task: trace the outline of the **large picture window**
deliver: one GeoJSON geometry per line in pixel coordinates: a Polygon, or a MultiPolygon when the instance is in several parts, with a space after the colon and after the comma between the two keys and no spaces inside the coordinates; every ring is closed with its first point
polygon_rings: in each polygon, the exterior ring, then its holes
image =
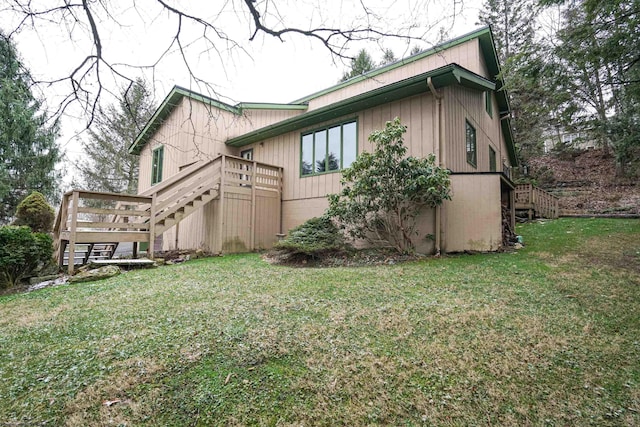
{"type": "Polygon", "coordinates": [[[477,166],[477,152],[476,135],[476,131],[474,127],[466,120],[466,155],[468,163],[475,167],[477,166]]]}
{"type": "Polygon", "coordinates": [[[162,181],[163,160],[164,146],[159,146],[153,150],[152,155],[151,181],[152,185],[156,184],[162,181]]]}
{"type": "Polygon", "coordinates": [[[301,175],[304,176],[337,171],[349,167],[355,159],[357,154],[357,121],[351,121],[327,127],[303,134],[301,138],[301,175]]]}

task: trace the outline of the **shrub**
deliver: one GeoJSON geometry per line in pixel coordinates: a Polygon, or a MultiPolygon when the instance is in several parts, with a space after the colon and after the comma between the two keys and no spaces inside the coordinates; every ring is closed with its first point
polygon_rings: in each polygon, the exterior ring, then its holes
{"type": "Polygon", "coordinates": [[[436,165],[435,156],[431,154],[424,158],[406,157],[407,149],[402,138],[407,129],[398,118],[386,123],[384,130],[372,132],[368,140],[375,145],[375,151],[361,153],[349,168],[342,170],[342,191],[338,194],[329,195],[329,215],[336,220],[353,238],[366,240],[373,246],[390,246],[400,253],[412,253],[416,247],[414,241],[423,236],[417,236],[418,217],[424,208],[435,208],[451,198],[449,171],[436,165]]]}
{"type": "Polygon", "coordinates": [[[47,202],[45,198],[41,193],[34,191],[21,202],[17,207],[15,225],[20,226],[29,226],[33,232],[51,232],[55,214],[54,210],[47,202]]]}
{"type": "Polygon", "coordinates": [[[0,288],[8,286],[14,286],[19,283],[21,279],[28,277],[39,268],[40,264],[48,264],[52,258],[53,252],[53,243],[52,239],[48,234],[42,233],[32,233],[28,227],[10,226],[0,227],[0,288]]]}
{"type": "Polygon", "coordinates": [[[284,255],[289,258],[299,258],[316,259],[327,254],[344,250],[346,246],[343,235],[333,222],[328,216],[324,216],[312,218],[297,227],[293,228],[285,239],[277,243],[274,247],[280,255],[284,255]]]}

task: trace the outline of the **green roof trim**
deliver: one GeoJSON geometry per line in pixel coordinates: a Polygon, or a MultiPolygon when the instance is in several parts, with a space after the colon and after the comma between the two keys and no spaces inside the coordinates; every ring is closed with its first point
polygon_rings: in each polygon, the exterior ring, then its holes
{"type": "Polygon", "coordinates": [[[436,88],[442,87],[454,84],[459,84],[480,90],[495,90],[496,84],[456,64],[451,64],[366,92],[352,97],[299,115],[230,139],[226,143],[231,146],[240,147],[289,132],[294,131],[326,121],[332,120],[370,108],[429,91],[427,80],[430,76],[436,88]]]}
{"type": "Polygon", "coordinates": [[[304,110],[308,109],[308,104],[291,104],[269,103],[257,103],[241,102],[235,106],[241,110],[249,109],[258,110],[304,110]]]}

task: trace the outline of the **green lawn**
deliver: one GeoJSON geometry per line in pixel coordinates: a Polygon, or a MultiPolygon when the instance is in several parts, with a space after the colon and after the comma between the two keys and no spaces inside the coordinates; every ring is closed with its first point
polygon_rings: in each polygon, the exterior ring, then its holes
{"type": "Polygon", "coordinates": [[[640,425],[640,220],[565,219],[520,227],[527,248],[514,253],[451,256],[403,264],[375,267],[308,269],[270,266],[257,255],[227,256],[132,272],[101,282],[70,285],[0,298],[0,426],[56,425],[307,425],[640,425]]]}

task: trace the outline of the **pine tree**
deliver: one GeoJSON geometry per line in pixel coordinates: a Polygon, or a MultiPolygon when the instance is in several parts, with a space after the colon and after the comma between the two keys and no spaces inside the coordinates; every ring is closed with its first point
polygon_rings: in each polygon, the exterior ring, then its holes
{"type": "Polygon", "coordinates": [[[375,64],[370,54],[364,49],[359,51],[357,56],[351,60],[351,70],[344,73],[342,79],[339,81],[345,81],[353,77],[358,76],[367,72],[375,68],[375,64]]]}
{"type": "Polygon", "coordinates": [[[31,76],[23,66],[11,41],[0,33],[0,224],[11,222],[20,201],[33,191],[38,191],[54,202],[58,194],[58,185],[60,177],[55,168],[60,159],[60,152],[55,140],[58,134],[58,124],[47,125],[47,116],[41,112],[42,103],[34,97],[30,89],[31,76]]]}
{"type": "Polygon", "coordinates": [[[117,103],[100,109],[96,117],[95,126],[89,130],[89,139],[83,142],[83,147],[89,161],[78,165],[85,186],[91,190],[133,194],[137,193],[138,164],[139,158],[128,153],[128,147],[147,123],[155,110],[151,91],[144,80],[139,79],[129,86],[121,88],[120,97],[117,103]]]}
{"type": "Polygon", "coordinates": [[[394,53],[391,49],[388,48],[383,50],[383,56],[380,62],[380,66],[383,66],[394,62],[398,60],[397,59],[394,53]]]}
{"type": "Polygon", "coordinates": [[[485,0],[479,18],[480,22],[491,27],[502,68],[501,75],[505,84],[503,89],[508,92],[512,116],[512,126],[520,160],[525,163],[530,156],[541,153],[545,135],[550,122],[550,113],[554,108],[553,104],[556,100],[550,87],[555,83],[551,81],[552,69],[548,65],[547,55],[548,49],[534,40],[535,32],[535,24],[539,8],[535,0],[485,0]]]}

